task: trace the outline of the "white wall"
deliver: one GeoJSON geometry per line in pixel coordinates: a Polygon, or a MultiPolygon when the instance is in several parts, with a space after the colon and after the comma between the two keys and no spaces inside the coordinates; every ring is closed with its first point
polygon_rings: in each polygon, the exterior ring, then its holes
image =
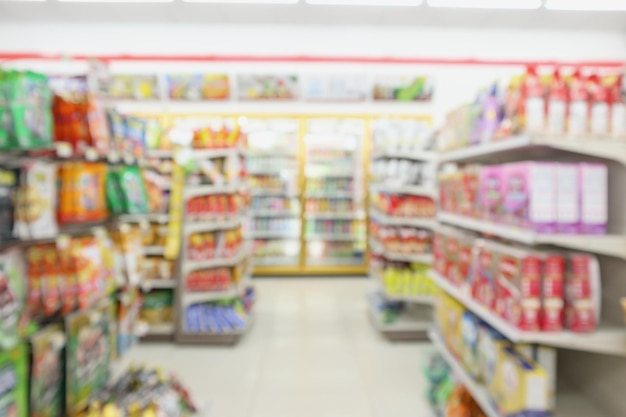
{"type": "MultiPolygon", "coordinates": [[[[260,55],[420,58],[436,58],[531,61],[626,61],[626,33],[619,31],[564,31],[480,29],[447,29],[368,26],[326,26],[304,25],[297,26],[211,25],[159,23],[89,23],[2,23],[0,25],[0,52],[22,52],[103,55],[109,54],[212,55],[260,55]]],[[[245,72],[262,71],[335,72],[430,74],[436,78],[435,99],[430,107],[420,107],[419,111],[433,114],[437,122],[441,121],[445,113],[455,106],[473,99],[477,89],[499,79],[507,79],[513,74],[523,72],[523,66],[479,66],[358,64],[240,63],[123,62],[114,64],[113,69],[119,71],[177,71],[194,70],[245,72]]],[[[42,62],[21,62],[20,67],[41,68],[42,62]]],[[[83,65],[68,66],[82,70],[83,65]]]]}

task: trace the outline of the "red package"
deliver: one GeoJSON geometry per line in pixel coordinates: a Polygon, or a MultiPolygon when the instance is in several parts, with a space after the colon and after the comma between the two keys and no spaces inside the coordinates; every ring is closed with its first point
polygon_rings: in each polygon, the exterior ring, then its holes
{"type": "Polygon", "coordinates": [[[497,260],[497,256],[491,247],[486,245],[479,248],[477,267],[477,272],[474,278],[472,291],[476,300],[488,308],[493,310],[495,307],[496,290],[495,279],[497,260]]]}
{"type": "Polygon", "coordinates": [[[447,237],[446,242],[446,263],[444,269],[445,273],[445,277],[456,286],[460,285],[459,279],[458,268],[458,237],[452,235],[447,237]]]}
{"type": "Polygon", "coordinates": [[[217,210],[216,206],[217,206],[216,196],[214,195],[210,195],[206,197],[206,199],[205,214],[209,216],[214,216],[217,210]]]}
{"type": "Polygon", "coordinates": [[[560,331],[563,329],[564,297],[565,263],[565,257],[558,255],[548,255],[544,262],[544,272],[542,290],[542,307],[541,330],[546,331],[560,331]]]}
{"type": "Polygon", "coordinates": [[[580,254],[571,256],[568,263],[568,271],[566,285],[565,312],[566,327],[575,332],[591,332],[596,330],[598,323],[601,305],[600,273],[597,257],[580,254]]]}
{"type": "Polygon", "coordinates": [[[445,271],[446,258],[445,257],[445,249],[447,237],[441,233],[435,233],[433,240],[434,270],[443,276],[446,276],[445,271]]]}

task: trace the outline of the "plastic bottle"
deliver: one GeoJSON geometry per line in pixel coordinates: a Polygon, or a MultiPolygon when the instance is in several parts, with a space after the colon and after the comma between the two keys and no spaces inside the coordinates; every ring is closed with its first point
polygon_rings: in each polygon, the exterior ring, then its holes
{"type": "Polygon", "coordinates": [[[524,82],[524,94],[525,98],[524,102],[525,112],[525,124],[526,130],[532,132],[543,131],[545,128],[545,94],[544,87],[539,76],[538,75],[535,67],[531,66],[527,68],[527,72],[524,82]]]}
{"type": "Polygon", "coordinates": [[[591,111],[590,126],[592,134],[605,135],[609,134],[609,123],[610,119],[609,108],[609,90],[606,85],[603,84],[602,81],[598,75],[594,75],[589,78],[591,101],[591,111]]]}
{"type": "Polygon", "coordinates": [[[611,106],[611,132],[613,136],[622,137],[626,136],[626,106],[624,98],[622,95],[622,87],[625,79],[620,74],[610,88],[609,99],[611,106]]]}
{"type": "Polygon", "coordinates": [[[548,132],[554,134],[561,134],[565,133],[565,124],[567,115],[568,93],[567,86],[563,80],[558,69],[554,73],[550,86],[548,102],[548,132]]]}
{"type": "Polygon", "coordinates": [[[589,107],[589,96],[585,77],[577,70],[573,75],[570,87],[570,104],[568,126],[568,133],[574,135],[581,135],[587,133],[588,129],[589,107]]]}

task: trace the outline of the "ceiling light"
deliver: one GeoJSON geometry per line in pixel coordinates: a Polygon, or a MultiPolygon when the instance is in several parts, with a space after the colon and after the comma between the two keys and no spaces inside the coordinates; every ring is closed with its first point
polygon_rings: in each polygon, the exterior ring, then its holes
{"type": "Polygon", "coordinates": [[[570,10],[593,11],[626,11],[626,0],[547,0],[545,7],[552,10],[570,10]]]}
{"type": "Polygon", "coordinates": [[[336,5],[359,6],[418,6],[422,4],[424,0],[306,0],[307,3],[313,5],[336,5]]]}
{"type": "Polygon", "coordinates": [[[186,2],[203,3],[210,3],[231,4],[296,4],[301,0],[182,0],[186,2]]]}
{"type": "Polygon", "coordinates": [[[505,9],[539,9],[542,5],[542,0],[428,0],[428,5],[434,7],[460,8],[505,9]]]}

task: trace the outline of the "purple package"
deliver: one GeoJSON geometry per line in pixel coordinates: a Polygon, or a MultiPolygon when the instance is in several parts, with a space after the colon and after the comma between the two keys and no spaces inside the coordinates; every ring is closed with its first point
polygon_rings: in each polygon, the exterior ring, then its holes
{"type": "Polygon", "coordinates": [[[481,119],[482,123],[481,133],[481,143],[487,143],[492,141],[499,127],[502,120],[502,108],[500,98],[498,94],[498,86],[496,82],[491,88],[489,93],[484,102],[481,119]]]}
{"type": "Polygon", "coordinates": [[[585,234],[606,234],[607,230],[608,208],[608,173],[606,165],[602,164],[584,163],[580,163],[580,175],[581,217],[581,232],[585,234]]]}
{"type": "Polygon", "coordinates": [[[557,232],[565,234],[575,234],[580,233],[581,228],[580,185],[580,168],[578,164],[574,163],[559,163],[556,168],[557,188],[557,232]]]}
{"type": "Polygon", "coordinates": [[[500,221],[502,216],[503,188],[503,172],[501,166],[483,166],[480,170],[480,210],[484,218],[491,221],[500,221]]]}
{"type": "Polygon", "coordinates": [[[187,332],[192,333],[196,333],[200,331],[200,326],[198,316],[198,309],[196,305],[191,305],[186,309],[185,316],[185,328],[187,332]]]}
{"type": "Polygon", "coordinates": [[[512,225],[529,228],[541,233],[554,233],[556,229],[556,163],[530,162],[520,162],[504,165],[504,173],[505,182],[504,202],[505,222],[512,225]]]}

